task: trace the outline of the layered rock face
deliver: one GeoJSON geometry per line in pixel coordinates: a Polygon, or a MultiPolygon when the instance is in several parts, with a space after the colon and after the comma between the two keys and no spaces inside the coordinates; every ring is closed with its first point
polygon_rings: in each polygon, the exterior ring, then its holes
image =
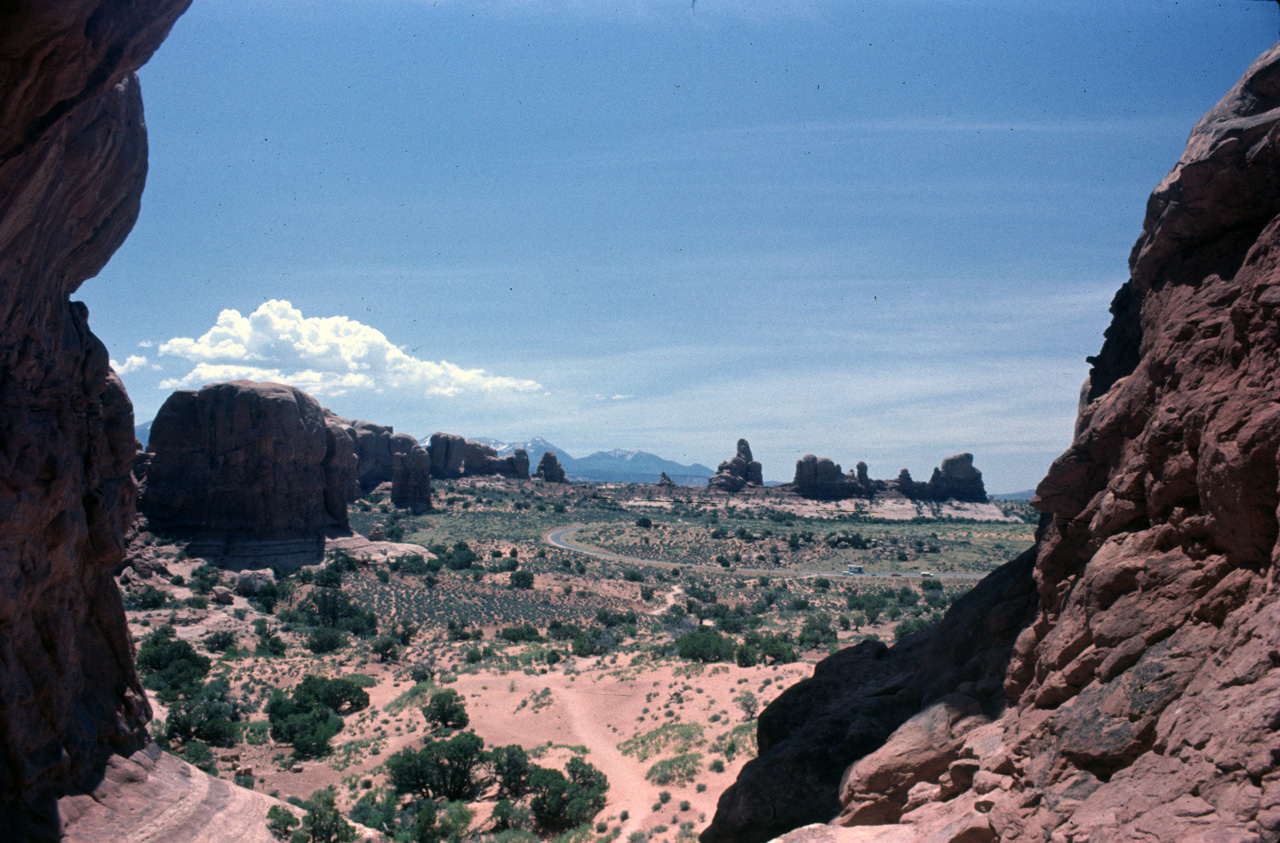
{"type": "Polygon", "coordinates": [[[138,505],[156,530],[194,531],[192,553],[222,558],[233,567],[270,558],[287,563],[295,556],[299,564],[322,557],[324,530],[348,527],[347,502],[357,483],[355,440],[351,427],[324,411],[314,399],[292,386],[236,381],[176,392],[162,406],[151,428],[146,486],[138,505]]]}
{"type": "Polygon", "coordinates": [[[1085,388],[1074,441],[1041,482],[1035,504],[1046,514],[1031,555],[990,576],[967,598],[983,608],[956,606],[928,641],[902,644],[881,655],[835,655],[761,716],[761,754],[726,794],[704,840],[759,840],[808,821],[849,827],[795,834],[794,839],[929,841],[1280,841],[1280,608],[1276,578],[1280,460],[1280,53],[1270,50],[1196,127],[1184,155],[1150,198],[1144,231],[1130,260],[1131,277],[1112,305],[1114,319],[1085,388]],[[978,636],[983,665],[938,673],[937,649],[962,636],[978,636]],[[789,780],[809,765],[813,771],[807,790],[837,795],[834,801],[799,811],[789,780]],[[995,580],[1036,604],[1028,614],[993,593],[995,580]],[[938,678],[916,701],[911,694],[931,675],[938,678]],[[887,738],[858,742],[879,729],[887,738]],[[889,713],[883,700],[901,694],[889,713]]]}
{"type": "Polygon", "coordinates": [[[709,487],[727,492],[737,492],[748,486],[763,486],[762,465],[753,459],[749,443],[744,439],[739,439],[737,445],[737,454],[730,460],[720,463],[716,474],[708,480],[709,487]]]}
{"type": "Polygon", "coordinates": [[[90,788],[111,753],[132,751],[144,745],[148,708],[135,674],[132,650],[112,570],[122,558],[124,526],[131,522],[136,487],[128,469],[133,456],[132,409],[123,387],[110,370],[106,350],[88,329],[86,308],[68,299],[84,280],[98,273],[135,222],[146,171],[146,138],[136,70],[158,46],[189,0],[70,0],[54,4],[9,4],[0,10],[0,218],[0,392],[5,410],[0,425],[0,663],[0,839],[22,840],[57,834],[56,797],[76,787],[90,788]]]}
{"type": "Polygon", "coordinates": [[[551,451],[545,451],[540,459],[535,476],[547,482],[556,483],[566,483],[566,474],[555,453],[551,451]]]}

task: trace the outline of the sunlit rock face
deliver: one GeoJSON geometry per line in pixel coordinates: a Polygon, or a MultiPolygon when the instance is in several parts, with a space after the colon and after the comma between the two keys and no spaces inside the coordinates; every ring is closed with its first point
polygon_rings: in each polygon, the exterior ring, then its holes
{"type": "Polygon", "coordinates": [[[832,826],[796,831],[787,840],[999,841],[1280,840],[1280,613],[1276,577],[1280,458],[1280,45],[1262,56],[1233,90],[1197,124],[1182,158],[1151,196],[1143,232],[1130,260],[1131,278],[1111,305],[1114,318],[1085,388],[1073,444],[1050,468],[1033,503],[1045,514],[1034,549],[984,581],[936,630],[884,651],[864,647],[834,656],[761,715],[761,754],[723,797],[704,841],[764,840],[810,822],[832,826]]]}
{"type": "Polygon", "coordinates": [[[136,70],[157,48],[189,0],[69,0],[53,3],[18,2],[0,8],[0,291],[0,391],[4,410],[0,422],[0,812],[0,839],[31,839],[56,832],[56,796],[77,786],[90,788],[108,756],[142,747],[149,711],[134,670],[132,650],[112,569],[123,558],[123,532],[133,515],[136,486],[129,471],[135,448],[131,402],[110,369],[106,350],[89,330],[87,308],[68,299],[84,280],[98,273],[135,223],[146,172],[147,145],[136,70]]]}

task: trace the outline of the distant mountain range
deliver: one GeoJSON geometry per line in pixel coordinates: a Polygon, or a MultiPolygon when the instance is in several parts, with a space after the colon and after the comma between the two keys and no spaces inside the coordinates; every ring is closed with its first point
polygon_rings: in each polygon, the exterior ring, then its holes
{"type": "Polygon", "coordinates": [[[475,437],[470,440],[493,447],[501,457],[521,447],[528,453],[532,472],[546,451],[554,452],[565,470],[568,479],[578,481],[656,483],[664,471],[678,485],[703,486],[716,471],[701,464],[685,465],[642,451],[629,451],[618,449],[596,452],[582,458],[574,458],[563,449],[538,436],[525,442],[510,443],[483,437],[475,437]]]}
{"type": "Polygon", "coordinates": [[[149,436],[153,420],[135,426],[135,435],[144,449],[148,446],[149,436]]]}

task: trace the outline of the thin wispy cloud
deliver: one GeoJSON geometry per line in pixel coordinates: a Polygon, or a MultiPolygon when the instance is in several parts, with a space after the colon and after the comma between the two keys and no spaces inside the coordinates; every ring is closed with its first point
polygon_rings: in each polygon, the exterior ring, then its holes
{"type": "Polygon", "coordinates": [[[180,358],[195,364],[186,374],[160,382],[161,389],[192,387],[211,382],[242,378],[286,382],[320,396],[337,396],[353,391],[403,391],[425,396],[453,396],[466,393],[536,392],[542,388],[536,381],[491,374],[487,370],[419,359],[392,343],[381,331],[345,316],[306,317],[288,301],[269,300],[246,317],[234,309],[223,310],[212,328],[198,338],[175,337],[158,346],[161,355],[180,358]]]}

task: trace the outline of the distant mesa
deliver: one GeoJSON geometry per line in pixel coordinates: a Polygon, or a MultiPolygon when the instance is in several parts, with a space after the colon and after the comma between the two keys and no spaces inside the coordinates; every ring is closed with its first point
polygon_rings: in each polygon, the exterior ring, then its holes
{"type": "Polygon", "coordinates": [[[253,561],[258,568],[273,560],[287,567],[312,562],[322,556],[326,529],[348,529],[347,502],[358,485],[353,427],[326,411],[308,394],[283,384],[236,381],[175,392],[163,405],[152,425],[139,508],[154,529],[191,532],[193,556],[253,561]]]}
{"type": "Polygon", "coordinates": [[[893,481],[870,479],[866,463],[858,462],[855,471],[843,474],[840,466],[828,458],[819,458],[809,453],[797,462],[792,487],[796,494],[813,499],[837,500],[856,497],[871,498],[878,494],[895,492],[912,500],[982,502],[988,501],[980,472],[973,465],[973,454],[963,453],[944,459],[940,467],[934,469],[931,479],[926,483],[913,480],[908,470],[904,468],[893,481]]]}
{"type": "Polygon", "coordinates": [[[737,444],[737,453],[733,458],[720,464],[715,475],[708,480],[708,487],[731,493],[740,491],[748,486],[763,487],[762,465],[754,460],[748,441],[740,438],[737,444]]]}
{"type": "Polygon", "coordinates": [[[550,483],[566,483],[566,474],[554,451],[547,450],[543,453],[539,461],[536,473],[537,478],[550,483]]]}

